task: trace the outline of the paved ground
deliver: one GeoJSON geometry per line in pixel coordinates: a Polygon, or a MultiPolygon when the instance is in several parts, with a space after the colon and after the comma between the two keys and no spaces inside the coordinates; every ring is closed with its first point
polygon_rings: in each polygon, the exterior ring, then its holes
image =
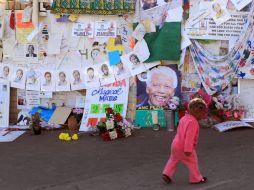
{"type": "Polygon", "coordinates": [[[182,165],[179,166],[173,179],[174,183],[166,186],[161,179],[161,172],[168,158],[170,144],[174,133],[163,130],[156,132],[149,129],[142,129],[136,131],[132,137],[110,142],[104,142],[98,137],[92,137],[87,134],[83,134],[78,142],[62,142],[57,139],[59,131],[46,131],[40,136],[35,136],[27,133],[12,143],[1,143],[0,146],[1,153],[0,158],[0,189],[3,190],[168,190],[237,190],[241,189],[246,190],[254,190],[254,129],[236,130],[224,133],[219,133],[212,129],[202,129],[201,131],[198,152],[200,163],[200,167],[203,174],[208,177],[209,182],[201,185],[192,185],[188,184],[188,173],[186,168],[182,165]]]}

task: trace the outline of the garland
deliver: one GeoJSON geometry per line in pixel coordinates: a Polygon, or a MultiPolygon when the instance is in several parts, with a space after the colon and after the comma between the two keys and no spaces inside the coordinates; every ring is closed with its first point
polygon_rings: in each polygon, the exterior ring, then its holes
{"type": "Polygon", "coordinates": [[[217,92],[221,92],[234,78],[243,78],[245,74],[240,71],[240,67],[250,64],[254,58],[254,56],[251,52],[251,45],[254,41],[254,26],[253,22],[254,10],[254,3],[252,3],[251,9],[249,15],[242,33],[232,49],[227,55],[223,56],[213,55],[201,46],[196,40],[192,40],[192,45],[190,46],[190,50],[194,63],[194,65],[198,73],[202,83],[204,87],[208,94],[212,95],[217,92]]]}

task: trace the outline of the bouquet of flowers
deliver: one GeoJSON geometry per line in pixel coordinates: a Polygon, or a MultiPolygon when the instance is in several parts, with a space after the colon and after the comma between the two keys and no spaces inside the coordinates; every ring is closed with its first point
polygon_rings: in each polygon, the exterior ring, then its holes
{"type": "Polygon", "coordinates": [[[178,97],[176,96],[174,96],[170,98],[168,102],[167,101],[163,101],[160,103],[160,107],[161,105],[164,109],[169,110],[175,111],[178,107],[180,105],[180,101],[178,97]]]}
{"type": "Polygon", "coordinates": [[[211,111],[214,113],[216,113],[222,117],[222,120],[240,120],[244,113],[244,107],[240,102],[240,98],[238,94],[233,94],[235,95],[230,95],[226,97],[225,97],[222,95],[218,95],[217,97],[213,97],[213,105],[211,111]]]}
{"type": "Polygon", "coordinates": [[[121,114],[117,113],[114,112],[112,108],[108,107],[110,108],[106,108],[106,117],[104,121],[100,121],[97,126],[97,128],[100,134],[104,141],[108,141],[116,139],[130,136],[133,128],[133,125],[121,116],[121,114]]]}

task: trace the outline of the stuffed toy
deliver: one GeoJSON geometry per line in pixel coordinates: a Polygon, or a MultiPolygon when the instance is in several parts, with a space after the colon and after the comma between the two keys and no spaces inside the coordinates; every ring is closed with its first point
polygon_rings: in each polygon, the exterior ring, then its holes
{"type": "Polygon", "coordinates": [[[212,99],[215,104],[216,109],[218,110],[222,110],[224,108],[223,103],[221,103],[218,97],[212,97],[212,99]]]}

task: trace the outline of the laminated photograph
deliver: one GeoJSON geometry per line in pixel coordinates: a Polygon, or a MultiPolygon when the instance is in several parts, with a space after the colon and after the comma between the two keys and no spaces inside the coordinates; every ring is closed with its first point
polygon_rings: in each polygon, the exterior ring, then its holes
{"type": "Polygon", "coordinates": [[[36,69],[30,69],[27,71],[26,78],[27,76],[26,85],[26,90],[29,90],[40,91],[40,81],[41,73],[38,69],[34,70],[36,69]]]}
{"type": "Polygon", "coordinates": [[[118,81],[129,78],[130,76],[131,78],[131,74],[128,67],[121,61],[119,64],[112,66],[113,67],[113,71],[116,79],[118,81]]]}
{"type": "Polygon", "coordinates": [[[155,7],[167,4],[167,3],[171,3],[173,1],[171,0],[140,0],[141,9],[144,11],[155,8],[155,7]]]}
{"type": "Polygon", "coordinates": [[[26,109],[27,107],[26,94],[26,90],[22,89],[17,89],[17,109],[26,109]]]}
{"type": "Polygon", "coordinates": [[[78,90],[85,89],[85,86],[84,73],[83,73],[81,68],[77,68],[79,69],[73,69],[70,74],[70,76],[71,90],[78,90]]]}
{"type": "Polygon", "coordinates": [[[8,64],[1,64],[0,67],[0,78],[7,80],[9,80],[10,82],[11,78],[13,69],[12,65],[8,64]]]}
{"type": "Polygon", "coordinates": [[[103,85],[110,84],[116,81],[115,80],[115,79],[112,68],[109,64],[108,62],[103,62],[105,63],[100,63],[102,64],[98,65],[97,66],[99,72],[100,84],[103,85]]]}
{"type": "Polygon", "coordinates": [[[143,24],[141,23],[139,23],[136,27],[132,34],[132,36],[136,39],[140,41],[141,40],[142,40],[146,32],[146,30],[143,24]]]}
{"type": "Polygon", "coordinates": [[[56,83],[56,91],[70,91],[70,82],[68,74],[67,76],[67,71],[63,70],[58,70],[57,72],[56,81],[55,79],[56,83]]]}
{"type": "Polygon", "coordinates": [[[55,78],[56,78],[54,75],[55,71],[49,70],[44,70],[46,71],[42,71],[41,80],[41,91],[51,92],[55,91],[55,80],[56,82],[55,78]]]}
{"type": "Polygon", "coordinates": [[[97,37],[115,37],[117,32],[117,25],[115,21],[96,21],[95,24],[95,31],[94,29],[95,33],[94,36],[97,37]]]}
{"type": "Polygon", "coordinates": [[[27,44],[25,50],[25,56],[27,61],[31,63],[31,62],[34,63],[34,62],[37,63],[38,61],[38,45],[34,44],[27,44]]]}
{"type": "Polygon", "coordinates": [[[86,67],[85,67],[83,71],[83,72],[85,79],[85,86],[86,88],[90,88],[99,87],[100,85],[99,76],[97,68],[95,65],[91,65],[86,67]]]}
{"type": "Polygon", "coordinates": [[[212,14],[211,12],[214,22],[217,24],[215,25],[220,25],[225,22],[229,20],[231,17],[231,16],[226,7],[227,6],[225,2],[220,0],[221,1],[218,0],[214,1],[213,0],[212,7],[212,14]]]}
{"type": "Polygon", "coordinates": [[[121,55],[121,60],[124,64],[125,65],[129,68],[130,71],[132,76],[134,76],[146,70],[145,66],[144,65],[139,59],[136,53],[135,52],[131,52],[127,54],[126,54],[122,56],[121,55]]]}
{"type": "Polygon", "coordinates": [[[145,11],[141,11],[140,15],[137,16],[142,18],[140,19],[142,20],[151,20],[151,22],[152,22],[156,25],[160,25],[162,19],[168,11],[168,7],[165,5],[167,4],[161,6],[157,6],[152,9],[149,9],[145,11]]]}
{"type": "Polygon", "coordinates": [[[11,82],[11,87],[22,89],[25,89],[26,77],[26,69],[18,67],[12,71],[15,71],[12,73],[11,82]]]}
{"type": "Polygon", "coordinates": [[[90,38],[93,38],[94,34],[94,22],[87,22],[83,23],[79,22],[80,23],[74,23],[72,27],[72,36],[80,37],[82,36],[86,36],[90,38]]]}

